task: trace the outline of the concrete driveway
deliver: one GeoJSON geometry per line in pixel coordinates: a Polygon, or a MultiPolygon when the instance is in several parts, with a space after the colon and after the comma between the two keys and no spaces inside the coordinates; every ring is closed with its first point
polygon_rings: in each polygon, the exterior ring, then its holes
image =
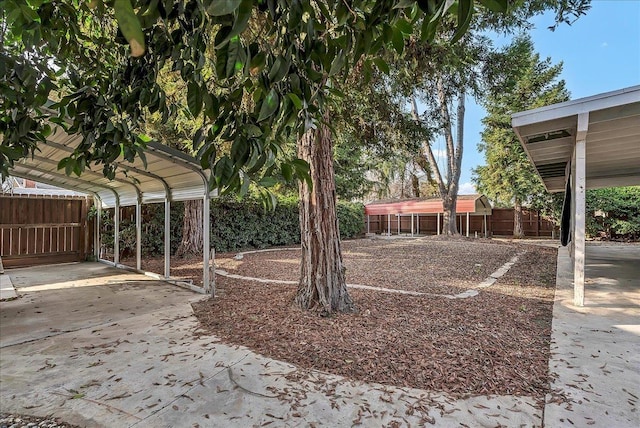
{"type": "Polygon", "coordinates": [[[545,427],[588,427],[635,428],[640,427],[640,413],[638,406],[640,399],[640,245],[588,245],[586,249],[585,290],[585,307],[574,307],[573,302],[573,271],[567,248],[560,248],[558,258],[558,272],[553,317],[551,355],[549,364],[551,379],[551,393],[547,397],[544,415],[545,427]]]}
{"type": "Polygon", "coordinates": [[[197,321],[192,313],[190,303],[203,297],[171,285],[95,263],[84,263],[9,270],[9,274],[19,296],[16,300],[0,302],[0,410],[40,416],[53,415],[73,424],[94,427],[153,427],[350,426],[360,423],[364,426],[418,426],[433,423],[437,426],[540,426],[543,412],[530,397],[494,396],[457,400],[444,394],[420,390],[354,382],[330,374],[300,369],[286,363],[265,358],[241,347],[223,344],[214,336],[197,336],[197,321]]]}

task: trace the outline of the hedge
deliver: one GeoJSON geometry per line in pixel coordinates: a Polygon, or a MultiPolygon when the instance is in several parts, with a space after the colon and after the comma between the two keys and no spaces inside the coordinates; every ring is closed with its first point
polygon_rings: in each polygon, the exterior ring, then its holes
{"type": "MultiPolygon", "coordinates": [[[[217,198],[211,201],[211,229],[210,234],[211,244],[219,253],[247,249],[257,249],[277,246],[298,245],[300,241],[300,234],[297,199],[280,197],[274,211],[266,211],[261,202],[253,199],[238,200],[217,198]]],[[[144,255],[163,255],[164,209],[163,204],[151,204],[142,206],[142,251],[144,255]]],[[[345,239],[357,237],[362,233],[364,225],[364,208],[363,204],[338,201],[337,210],[341,238],[345,239]]],[[[135,254],[135,209],[131,207],[123,208],[120,230],[120,249],[123,254],[135,254]]],[[[171,253],[175,254],[182,237],[182,224],[184,212],[184,205],[180,202],[171,204],[171,253]]],[[[108,248],[113,248],[113,210],[103,211],[102,222],[102,245],[108,248]]]]}

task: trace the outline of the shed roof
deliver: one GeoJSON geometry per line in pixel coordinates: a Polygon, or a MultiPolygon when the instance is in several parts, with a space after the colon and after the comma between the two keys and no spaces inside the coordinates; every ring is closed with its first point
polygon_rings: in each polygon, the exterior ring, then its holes
{"type": "MultiPolygon", "coordinates": [[[[365,215],[407,214],[435,214],[444,212],[443,207],[442,199],[438,198],[414,198],[398,200],[398,199],[376,201],[366,205],[365,210],[365,215]]],[[[467,213],[479,215],[484,214],[491,214],[491,206],[486,196],[477,194],[473,195],[459,195],[456,204],[456,213],[467,213]]]]}
{"type": "Polygon", "coordinates": [[[143,203],[162,202],[168,194],[170,200],[175,201],[202,198],[208,190],[209,176],[204,172],[196,159],[181,152],[156,142],[147,142],[146,165],[138,156],[134,162],[118,161],[116,176],[113,180],[104,177],[101,171],[93,171],[89,165],[80,177],[74,175],[68,176],[57,167],[60,160],[69,156],[82,140],[81,135],[69,135],[59,126],[51,124],[54,131],[45,143],[40,144],[34,156],[15,163],[10,170],[11,175],[80,192],[92,194],[99,198],[104,208],[115,206],[117,200],[121,206],[134,205],[139,200],[143,203]]]}
{"type": "Polygon", "coordinates": [[[613,187],[631,185],[640,185],[640,85],[514,114],[512,118],[512,125],[530,159],[535,166],[547,189],[552,192],[564,191],[568,172],[577,136],[581,133],[586,137],[586,188],[613,187]],[[588,114],[588,126],[584,129],[578,130],[578,116],[582,114],[588,114]]]}

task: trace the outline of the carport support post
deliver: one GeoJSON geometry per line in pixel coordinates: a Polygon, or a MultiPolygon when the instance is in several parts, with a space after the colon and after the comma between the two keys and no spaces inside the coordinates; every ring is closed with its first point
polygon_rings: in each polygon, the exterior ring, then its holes
{"type": "Polygon", "coordinates": [[[114,263],[115,265],[119,264],[119,243],[120,233],[119,229],[120,217],[120,203],[118,197],[115,202],[114,215],[114,243],[113,247],[114,253],[114,263]]]}
{"type": "Polygon", "coordinates": [[[414,234],[414,215],[412,212],[411,217],[411,235],[413,238],[414,234]]]}
{"type": "Polygon", "coordinates": [[[370,215],[367,215],[367,234],[370,234],[370,215]]]}
{"type": "Polygon", "coordinates": [[[466,214],[466,237],[468,237],[470,236],[469,232],[470,224],[470,214],[468,211],[466,214]]]}
{"type": "Polygon", "coordinates": [[[94,200],[97,211],[96,212],[96,217],[94,231],[94,250],[96,261],[101,259],[100,250],[101,246],[100,241],[101,237],[100,232],[101,223],[102,207],[102,201],[94,197],[94,200]]]}
{"type": "Polygon", "coordinates": [[[584,306],[585,260],[585,217],[586,177],[586,137],[588,129],[589,113],[580,113],[578,117],[575,151],[575,185],[573,190],[574,200],[574,216],[575,222],[574,235],[575,241],[574,246],[574,305],[579,306],[584,306]]]}
{"type": "Polygon", "coordinates": [[[141,271],[141,238],[142,240],[141,231],[141,201],[138,197],[136,205],[136,269],[141,271]]]}
{"type": "Polygon", "coordinates": [[[400,224],[401,218],[400,220],[400,215],[399,213],[395,215],[397,215],[397,231],[399,237],[400,234],[400,224]]]}
{"type": "Polygon", "coordinates": [[[168,197],[165,200],[165,210],[164,233],[164,277],[169,279],[170,275],[170,211],[171,203],[168,197]]]}
{"type": "Polygon", "coordinates": [[[437,233],[435,234],[440,235],[440,214],[438,211],[437,216],[437,233]]]}
{"type": "Polygon", "coordinates": [[[388,236],[391,236],[391,225],[390,214],[388,214],[388,225],[387,232],[388,236]]]}
{"type": "Polygon", "coordinates": [[[203,286],[206,294],[216,294],[212,286],[210,275],[210,266],[213,261],[210,260],[210,199],[208,186],[205,186],[205,195],[203,199],[203,276],[203,286]]]}
{"type": "Polygon", "coordinates": [[[487,217],[486,212],[483,216],[484,235],[485,239],[486,238],[488,237],[487,230],[487,217]]]}

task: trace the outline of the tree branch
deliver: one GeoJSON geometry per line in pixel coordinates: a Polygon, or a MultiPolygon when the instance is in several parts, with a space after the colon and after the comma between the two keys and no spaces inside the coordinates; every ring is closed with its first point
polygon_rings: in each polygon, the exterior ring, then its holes
{"type": "Polygon", "coordinates": [[[437,88],[440,111],[441,117],[443,121],[443,128],[447,149],[447,188],[449,191],[452,180],[452,176],[455,164],[455,151],[451,127],[451,121],[448,109],[448,98],[445,92],[442,80],[442,76],[437,76],[437,88]]]}
{"type": "MultiPolygon", "coordinates": [[[[438,186],[439,191],[442,197],[446,193],[446,189],[443,182],[441,173],[431,147],[428,141],[423,141],[422,145],[430,165],[433,176],[435,181],[438,186]]],[[[415,97],[412,97],[412,116],[418,125],[420,124],[415,97]]]]}

